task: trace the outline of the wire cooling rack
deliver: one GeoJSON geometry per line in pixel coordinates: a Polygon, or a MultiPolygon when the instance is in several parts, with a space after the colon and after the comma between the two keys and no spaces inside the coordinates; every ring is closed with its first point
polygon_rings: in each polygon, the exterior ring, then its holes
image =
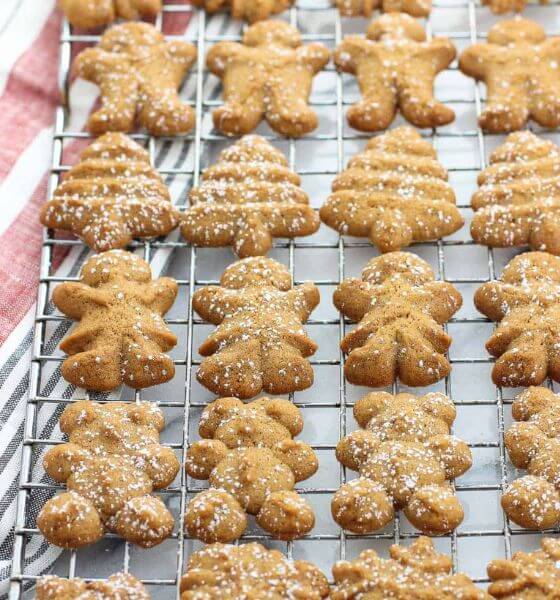
{"type": "MultiPolygon", "coordinates": [[[[516,528],[504,516],[498,503],[504,485],[516,475],[504,451],[503,434],[510,420],[510,403],[517,390],[499,390],[490,380],[492,363],[483,346],[494,325],[477,313],[472,304],[473,291],[482,283],[495,278],[515,252],[476,247],[469,237],[470,196],[476,187],[476,174],[485,166],[487,153],[503,141],[503,137],[483,135],[475,123],[484,101],[482,88],[460,74],[455,64],[437,79],[436,95],[457,111],[455,124],[422,133],[435,144],[441,162],[447,167],[467,224],[462,230],[442,241],[415,245],[410,249],[430,262],[439,278],[455,283],[464,296],[464,307],[446,326],[454,341],[449,354],[453,369],[449,377],[428,389],[444,391],[456,401],[458,415],[453,432],[469,442],[474,458],[473,468],[455,483],[465,510],[465,520],[453,534],[435,539],[437,548],[452,555],[454,569],[465,571],[482,585],[486,582],[486,564],[491,558],[509,557],[514,550],[537,548],[539,535],[516,528]]],[[[374,535],[358,536],[342,532],[330,517],[330,496],[351,476],[333,458],[337,440],[354,429],[352,405],[367,390],[346,384],[343,374],[344,359],[337,344],[350,326],[332,307],[332,290],[345,277],[359,274],[368,259],[377,254],[367,241],[340,237],[323,225],[316,235],[291,242],[277,240],[271,255],[289,266],[296,283],[312,279],[320,288],[322,301],[307,327],[320,347],[314,359],[315,385],[309,390],[295,394],[292,399],[302,408],[305,424],[301,438],[312,444],[320,459],[320,471],[299,489],[315,508],[318,523],[310,536],[285,544],[269,539],[252,523],[245,537],[285,551],[289,557],[311,559],[329,575],[333,561],[353,557],[368,546],[385,553],[390,543],[406,541],[419,534],[403,518],[374,535]]],[[[213,399],[193,377],[200,360],[196,348],[211,328],[193,315],[191,299],[196,287],[216,282],[224,268],[235,259],[229,249],[192,249],[174,233],[165,239],[131,244],[148,261],[164,254],[164,272],[179,280],[179,298],[166,319],[180,339],[172,354],[177,371],[173,382],[143,391],[122,390],[124,400],[156,399],[165,412],[168,424],[162,439],[184,460],[189,443],[197,438],[198,419],[204,406],[213,399]]],[[[36,578],[28,572],[24,558],[27,546],[41,537],[30,509],[34,496],[61,488],[46,481],[34,479],[34,465],[48,446],[61,442],[60,436],[40,437],[38,425],[42,410],[55,404],[57,417],[75,392],[56,394],[46,377],[48,368],[64,359],[56,345],[48,341],[49,331],[66,321],[52,309],[49,298],[58,282],[77,278],[76,270],[67,278],[56,274],[54,255],[62,250],[81,248],[82,262],[88,253],[80,241],[62,238],[46,230],[42,250],[38,298],[16,522],[10,600],[23,598],[36,578]]],[[[184,208],[188,189],[197,183],[201,172],[229,142],[211,128],[211,111],[221,100],[216,79],[205,70],[204,59],[209,46],[222,39],[239,39],[243,27],[222,16],[211,17],[184,4],[166,4],[156,24],[167,35],[167,24],[175,18],[192,17],[184,38],[198,45],[197,67],[190,73],[181,95],[196,108],[196,128],[187,136],[157,140],[141,134],[134,137],[147,145],[154,164],[172,188],[175,204],[184,208]]],[[[183,535],[183,514],[187,501],[201,486],[181,472],[174,483],[161,494],[177,519],[173,536],[155,549],[141,550],[108,533],[97,545],[78,551],[65,551],[53,569],[60,576],[99,579],[121,569],[141,578],[155,599],[179,597],[178,584],[187,556],[200,545],[183,535]]],[[[328,195],[332,178],[342,170],[349,156],[362,149],[368,137],[347,127],[344,110],[359,97],[354,78],[336,73],[331,65],[316,78],[311,103],[319,113],[320,129],[300,140],[282,140],[264,125],[258,130],[287,153],[291,167],[299,173],[316,209],[328,195]]],[[[65,21],[60,38],[60,87],[64,103],[56,110],[49,194],[57,185],[60,175],[71,166],[64,161],[67,144],[88,135],[71,127],[68,97],[70,65],[77,46],[98,41],[98,36],[74,34],[65,21]]],[[[428,35],[447,35],[459,49],[483,39],[495,19],[487,9],[463,0],[438,0],[426,25],[428,35]]],[[[327,0],[301,0],[283,17],[299,27],[305,41],[321,41],[333,49],[347,33],[364,33],[367,23],[364,19],[342,19],[327,0]]],[[[560,29],[560,12],[555,5],[544,6],[528,6],[525,16],[540,21],[551,35],[560,29]]],[[[106,401],[108,396],[92,393],[91,399],[106,401]]],[[[406,389],[395,384],[393,392],[406,389]]]]}

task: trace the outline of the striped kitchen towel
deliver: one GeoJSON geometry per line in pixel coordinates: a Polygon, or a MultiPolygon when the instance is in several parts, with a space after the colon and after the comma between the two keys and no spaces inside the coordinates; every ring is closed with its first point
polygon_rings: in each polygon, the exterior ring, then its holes
{"type": "MultiPolygon", "coordinates": [[[[9,585],[25,409],[29,391],[29,372],[42,237],[42,228],[38,220],[39,207],[45,201],[51,155],[54,113],[59,100],[57,84],[59,41],[62,17],[55,5],[57,0],[3,0],[0,4],[0,130],[0,196],[2,203],[0,214],[0,460],[2,476],[0,480],[0,599],[6,595],[9,585]]],[[[82,130],[96,99],[94,86],[80,80],[72,81],[70,92],[71,104],[69,128],[74,131],[82,130]]],[[[60,550],[46,543],[42,537],[36,535],[26,547],[25,574],[36,575],[47,572],[59,555],[60,550]]],[[[68,399],[85,397],[85,392],[68,384],[61,378],[57,363],[46,367],[39,392],[43,395],[68,399]]],[[[65,255],[55,255],[58,276],[76,276],[88,253],[87,247],[74,245],[65,255]]],[[[62,407],[50,403],[41,409],[37,427],[37,438],[61,437],[57,422],[62,407]]],[[[191,149],[188,144],[161,143],[156,154],[156,167],[165,159],[180,166],[190,159],[191,149]]],[[[165,32],[195,35],[196,19],[189,20],[187,13],[166,13],[165,32]]],[[[71,326],[69,322],[60,321],[48,330],[45,341],[47,348],[54,349],[71,326]]],[[[185,180],[170,175],[167,179],[173,198],[185,200],[185,180]]],[[[156,275],[165,268],[169,250],[160,250],[152,256],[152,267],[156,275]]],[[[211,19],[214,33],[230,33],[231,20],[220,17],[211,19]]],[[[29,507],[29,523],[33,521],[47,497],[36,494],[29,507]]],[[[33,467],[33,482],[47,482],[39,457],[33,467]]],[[[78,152],[78,145],[74,143],[65,152],[65,163],[71,162],[78,152]]],[[[165,0],[165,4],[182,4],[187,0],[165,0]]],[[[178,233],[173,231],[168,239],[177,239],[178,233]]],[[[217,97],[218,89],[208,92],[217,97]]],[[[49,305],[46,312],[55,310],[49,305]]]]}

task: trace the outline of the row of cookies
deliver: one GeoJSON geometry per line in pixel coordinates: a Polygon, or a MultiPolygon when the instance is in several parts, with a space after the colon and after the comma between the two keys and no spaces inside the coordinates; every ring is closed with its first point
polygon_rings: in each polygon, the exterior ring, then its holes
{"type": "MultiPolygon", "coordinates": [[[[332,568],[334,582],[331,588],[323,573],[311,563],[303,560],[288,561],[280,552],[267,549],[255,543],[238,546],[214,544],[192,554],[180,583],[181,600],[276,598],[315,600],[326,598],[337,600],[383,599],[396,598],[411,599],[432,598],[440,600],[541,599],[554,598],[560,586],[560,541],[552,539],[542,539],[542,549],[530,553],[518,552],[509,560],[492,560],[488,566],[488,574],[492,582],[486,592],[474,585],[471,579],[462,573],[453,574],[451,557],[436,551],[429,538],[421,537],[408,547],[395,545],[390,548],[390,558],[384,560],[372,549],[362,552],[357,559],[350,561],[339,561],[332,568]]],[[[50,576],[39,581],[37,588],[37,600],[79,600],[83,598],[118,598],[122,600],[150,600],[150,594],[138,580],[129,574],[117,573],[105,581],[86,582],[79,579],[67,580],[50,576]]]]}
{"type": "MultiPolygon", "coordinates": [[[[227,135],[240,135],[252,132],[264,118],[272,129],[286,136],[297,137],[313,131],[318,125],[317,115],[308,104],[313,77],[329,63],[330,51],[320,43],[303,44],[299,30],[283,21],[262,21],[246,28],[241,42],[221,41],[211,47],[206,58],[207,68],[222,80],[225,104],[213,111],[213,121],[216,129],[227,135]]],[[[180,100],[177,90],[196,58],[196,46],[180,40],[167,41],[152,25],[145,23],[126,23],[111,27],[102,36],[96,47],[84,49],[75,59],[74,68],[79,76],[99,86],[102,106],[88,120],[88,129],[95,135],[117,131],[129,132],[139,125],[155,136],[169,136],[187,133],[195,124],[193,108],[180,100]]],[[[398,108],[406,119],[418,127],[431,128],[447,124],[455,119],[454,112],[433,97],[434,78],[451,64],[457,53],[448,38],[427,39],[422,24],[406,14],[388,13],[373,21],[366,36],[348,35],[335,50],[332,57],[338,70],[356,75],[363,98],[348,110],[348,121],[353,128],[369,132],[386,129],[394,119],[398,108]]],[[[556,83],[560,38],[548,38],[539,24],[523,19],[500,21],[489,30],[487,43],[470,46],[460,55],[459,66],[464,73],[486,83],[488,98],[479,120],[480,127],[490,132],[509,132],[522,129],[531,118],[544,127],[555,128],[560,125],[560,98],[556,83]]]]}
{"type": "MultiPolygon", "coordinates": [[[[59,0],[60,5],[70,23],[75,27],[91,29],[108,25],[119,19],[131,20],[144,19],[154,19],[162,9],[162,0],[96,0],[86,3],[81,0],[59,0]]],[[[264,1],[248,0],[195,0],[192,4],[212,14],[225,10],[230,11],[232,18],[254,22],[267,19],[273,15],[280,14],[294,5],[295,0],[268,0],[264,1]]],[[[333,0],[342,16],[355,17],[361,16],[370,17],[375,10],[386,12],[403,12],[415,17],[426,17],[431,13],[432,0],[333,0]]],[[[488,5],[494,13],[521,12],[525,6],[525,0],[483,0],[483,4],[488,5]]]]}

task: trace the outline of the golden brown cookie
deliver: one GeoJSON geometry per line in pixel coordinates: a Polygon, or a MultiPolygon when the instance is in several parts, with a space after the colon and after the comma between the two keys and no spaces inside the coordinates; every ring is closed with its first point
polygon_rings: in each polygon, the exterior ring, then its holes
{"type": "Polygon", "coordinates": [[[505,133],[522,129],[530,118],[546,128],[557,128],[560,124],[560,80],[558,76],[558,63],[560,59],[560,37],[547,38],[544,29],[538,24],[529,20],[517,18],[498,22],[488,32],[487,43],[476,44],[466,49],[460,56],[459,67],[463,73],[485,83],[487,90],[486,105],[479,118],[479,124],[484,130],[494,133],[505,133]]]}
{"type": "Polygon", "coordinates": [[[505,268],[498,280],[483,284],[475,293],[474,300],[476,308],[493,321],[500,323],[485,345],[488,352],[497,359],[492,372],[492,379],[497,386],[512,387],[539,385],[548,377],[560,382],[560,258],[543,252],[529,252],[513,258],[505,268]]]}
{"type": "Polygon", "coordinates": [[[205,247],[231,246],[240,258],[265,254],[271,249],[273,237],[294,237],[311,235],[319,229],[319,218],[310,206],[307,194],[300,188],[300,177],[290,169],[283,154],[260,136],[248,135],[222,151],[217,162],[203,171],[201,184],[190,191],[191,207],[186,210],[182,219],[181,233],[192,244],[205,247]]]}
{"type": "Polygon", "coordinates": [[[455,116],[452,110],[434,99],[433,92],[434,79],[438,73],[449,66],[456,54],[453,44],[446,38],[435,38],[426,42],[426,36],[421,24],[409,15],[401,13],[390,13],[382,16],[370,24],[366,39],[358,35],[347,35],[334,52],[334,61],[338,69],[356,76],[362,95],[362,100],[351,107],[347,114],[349,125],[361,131],[376,131],[385,129],[392,123],[398,109],[409,122],[419,127],[430,128],[447,124],[454,120],[455,116]]]}
{"type": "Polygon", "coordinates": [[[199,422],[199,432],[202,440],[191,445],[187,453],[186,472],[194,479],[208,479],[210,488],[198,494],[190,501],[185,514],[185,524],[188,535],[208,543],[234,541],[244,533],[246,525],[246,512],[256,516],[256,522],[276,539],[290,540],[303,536],[313,528],[315,520],[313,510],[307,501],[293,490],[296,483],[312,476],[318,469],[317,458],[309,445],[293,439],[303,428],[301,411],[288,400],[267,398],[261,398],[246,405],[236,398],[220,398],[206,407],[199,422]]]}
{"type": "Polygon", "coordinates": [[[50,448],[44,456],[44,468],[48,475],[57,482],[66,484],[67,491],[49,500],[37,516],[37,526],[50,543],[64,548],[76,548],[99,541],[105,530],[117,533],[126,540],[143,547],[151,547],[160,543],[171,534],[174,523],[173,517],[162,501],[151,492],[171,485],[179,469],[179,463],[172,449],[159,444],[159,434],[164,428],[163,412],[154,404],[149,402],[128,403],[112,402],[101,404],[84,400],[70,404],[64,411],[60,420],[60,430],[68,436],[68,442],[50,448]]]}
{"type": "Polygon", "coordinates": [[[340,561],[333,566],[334,585],[330,597],[334,600],[384,600],[393,598],[405,600],[485,600],[491,598],[483,591],[478,589],[469,577],[462,573],[452,574],[452,561],[450,557],[437,552],[429,538],[421,536],[409,546],[391,545],[389,559],[381,559],[373,549],[364,550],[355,561],[340,561]]]}
{"type": "Polygon", "coordinates": [[[494,598],[517,600],[557,600],[560,587],[560,539],[543,538],[540,543],[542,550],[530,552],[516,552],[510,560],[492,560],[488,566],[488,574],[492,582],[488,588],[489,594],[494,598]]]}
{"type": "Polygon", "coordinates": [[[118,18],[127,20],[154,19],[161,10],[161,0],[59,0],[59,5],[69,22],[75,27],[87,29],[92,29],[111,24],[118,18]]]}
{"type": "Polygon", "coordinates": [[[512,415],[515,421],[505,435],[505,443],[511,462],[519,469],[526,469],[528,474],[514,481],[507,489],[502,498],[502,506],[509,517],[520,526],[530,529],[548,529],[556,526],[560,521],[560,397],[548,389],[540,387],[531,387],[522,392],[515,400],[512,406],[512,415]]]}
{"type": "Polygon", "coordinates": [[[475,212],[471,227],[472,238],[478,243],[493,247],[507,247],[528,245],[533,249],[560,255],[560,148],[550,141],[539,138],[529,130],[510,134],[503,145],[497,148],[490,157],[490,165],[477,176],[480,188],[472,197],[472,206],[475,212]]]}
{"type": "Polygon", "coordinates": [[[50,575],[43,577],[37,581],[36,590],[36,600],[150,600],[151,596],[141,582],[128,573],[117,573],[110,576],[107,581],[86,582],[78,578],[66,579],[50,575]]]}
{"type": "Polygon", "coordinates": [[[395,396],[385,392],[373,392],[361,398],[354,406],[354,417],[361,428],[342,439],[337,445],[336,456],[344,466],[359,473],[359,477],[341,486],[332,499],[331,508],[334,520],[343,528],[358,534],[371,533],[382,528],[394,518],[394,510],[402,509],[412,524],[426,534],[443,534],[453,530],[463,521],[463,509],[449,482],[466,472],[472,464],[471,451],[466,443],[450,434],[456,411],[452,401],[442,393],[431,393],[418,397],[404,392],[395,396]]]}
{"type": "Polygon", "coordinates": [[[329,596],[329,586],[326,578],[320,570],[309,562],[300,560],[292,561],[276,550],[269,550],[260,544],[252,543],[236,546],[217,543],[206,547],[192,554],[189,558],[186,571],[181,580],[181,600],[195,600],[212,599],[231,600],[252,598],[257,599],[284,599],[318,600],[329,596]]]}
{"type": "Polygon", "coordinates": [[[407,126],[392,130],[369,141],[364,152],[359,153],[350,160],[346,169],[335,178],[332,188],[333,192],[320,209],[321,220],[341,234],[368,238],[382,252],[396,251],[415,242],[439,239],[456,231],[463,225],[463,219],[455,204],[455,195],[447,180],[447,172],[437,161],[435,150],[429,142],[423,140],[417,131],[407,126]]]}
{"type": "Polygon", "coordinates": [[[326,47],[317,43],[303,45],[299,31],[293,25],[280,21],[263,21],[249,27],[244,33],[242,43],[230,42],[219,42],[211,47],[207,55],[207,65],[210,71],[222,79],[224,104],[213,112],[214,126],[225,135],[238,135],[252,132],[264,118],[271,128],[284,136],[299,137],[317,128],[317,114],[307,105],[313,78],[329,61],[330,53],[326,47]]]}
{"type": "MultiPolygon", "coordinates": [[[[523,11],[526,5],[526,0],[482,0],[482,4],[488,6],[493,14],[502,14],[510,12],[519,13],[523,11]]],[[[548,3],[548,0],[539,0],[540,5],[544,5],[548,3]]]]}
{"type": "Polygon", "coordinates": [[[194,125],[194,110],[179,99],[177,89],[196,58],[196,49],[192,44],[179,40],[166,41],[163,34],[147,23],[126,23],[114,26],[105,32],[96,47],[86,49],[77,56],[73,66],[79,76],[99,86],[102,107],[91,115],[88,122],[88,130],[96,135],[112,131],[130,132],[137,124],[155,136],[172,135],[187,133],[194,125]]]}
{"type": "Polygon", "coordinates": [[[175,280],[165,277],[153,281],[149,264],[138,256],[122,250],[113,250],[93,256],[83,265],[79,282],[65,282],[57,285],[51,298],[56,307],[68,317],[79,323],[61,342],[60,349],[70,356],[61,364],[61,373],[66,380],[77,386],[92,390],[106,391],[114,389],[122,383],[137,389],[164,383],[174,377],[174,362],[164,353],[175,346],[177,338],[166,326],[162,317],[172,306],[179,289],[175,280]]]}
{"type": "Polygon", "coordinates": [[[442,327],[461,306],[462,298],[454,286],[447,282],[436,281],[432,269],[425,261],[413,254],[404,252],[393,252],[371,259],[363,269],[361,279],[351,278],[344,280],[334,292],[333,300],[336,307],[347,317],[359,324],[341,341],[341,348],[347,356],[344,372],[347,380],[353,384],[374,387],[388,386],[399,379],[408,386],[424,386],[432,384],[448,375],[452,367],[445,355],[451,343],[451,339],[442,327]]]}
{"type": "Polygon", "coordinates": [[[212,14],[225,9],[230,11],[232,18],[242,20],[253,23],[267,19],[272,16],[283,12],[292,6],[295,0],[193,0],[193,4],[198,7],[203,9],[212,14]]]}
{"type": "Polygon", "coordinates": [[[154,237],[167,234],[177,225],[178,215],[171,203],[169,192],[161,177],[151,165],[148,152],[122,133],[107,133],[94,142],[81,154],[80,161],[70,169],[56,189],[51,200],[42,206],[40,218],[43,225],[51,228],[71,231],[97,252],[124,247],[134,238],[154,237]]]}
{"type": "Polygon", "coordinates": [[[193,296],[193,308],[204,320],[218,326],[200,347],[199,352],[204,358],[197,372],[197,379],[208,389],[218,395],[231,395],[247,400],[262,391],[272,394],[284,394],[306,389],[313,384],[313,370],[307,358],[315,353],[317,346],[307,335],[302,325],[319,302],[319,290],[311,282],[293,287],[289,269],[270,258],[254,257],[241,260],[228,267],[222,275],[219,286],[207,286],[196,291],[193,296]]]}
{"type": "Polygon", "coordinates": [[[372,16],[374,10],[380,10],[387,13],[401,12],[406,13],[414,17],[426,17],[431,13],[432,0],[334,0],[339,11],[342,16],[355,17],[363,16],[368,18],[372,16]]]}

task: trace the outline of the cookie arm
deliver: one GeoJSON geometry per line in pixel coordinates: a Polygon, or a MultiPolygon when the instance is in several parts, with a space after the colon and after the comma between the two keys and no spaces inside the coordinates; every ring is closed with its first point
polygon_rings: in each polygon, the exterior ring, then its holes
{"type": "Polygon", "coordinates": [[[560,79],[557,66],[560,62],[560,38],[554,37],[546,40],[542,45],[543,58],[536,73],[532,73],[531,86],[531,91],[529,98],[531,117],[543,127],[556,128],[560,125],[560,79]]]}
{"type": "Polygon", "coordinates": [[[193,295],[193,308],[202,319],[216,325],[221,323],[225,316],[225,306],[227,298],[232,296],[235,297],[235,292],[231,293],[218,286],[208,286],[196,291],[193,295]]]}
{"type": "Polygon", "coordinates": [[[495,49],[488,46],[488,44],[474,44],[463,51],[459,59],[459,68],[464,74],[478,80],[484,80],[487,74],[489,65],[491,65],[496,57],[495,49]]]}
{"type": "Polygon", "coordinates": [[[524,306],[530,303],[531,299],[529,294],[522,291],[519,287],[497,281],[485,283],[476,290],[474,297],[474,303],[478,311],[485,315],[493,321],[500,321],[511,309],[524,306]]]}
{"type": "Polygon", "coordinates": [[[323,69],[329,61],[330,57],[330,52],[323,44],[317,43],[313,43],[297,48],[296,52],[299,62],[306,66],[314,75],[323,69]]]}
{"type": "Polygon", "coordinates": [[[311,313],[319,303],[320,299],[320,295],[317,287],[312,282],[308,282],[297,286],[286,294],[287,299],[292,302],[293,308],[298,314],[302,322],[305,322],[309,317],[311,313]]]}
{"type": "Polygon", "coordinates": [[[373,291],[368,283],[355,279],[346,279],[338,286],[333,295],[333,301],[337,309],[344,315],[357,322],[361,320],[370,309],[372,305],[373,291]]]}
{"type": "Polygon", "coordinates": [[[169,311],[174,302],[178,292],[178,287],[177,283],[174,279],[167,277],[163,277],[147,284],[144,299],[147,306],[156,311],[161,315],[163,315],[169,311]]]}
{"type": "Polygon", "coordinates": [[[94,308],[108,306],[109,302],[109,297],[105,292],[91,287],[79,282],[65,282],[60,284],[54,289],[52,297],[53,302],[60,311],[70,318],[75,320],[79,320],[89,311],[94,308]]]}

